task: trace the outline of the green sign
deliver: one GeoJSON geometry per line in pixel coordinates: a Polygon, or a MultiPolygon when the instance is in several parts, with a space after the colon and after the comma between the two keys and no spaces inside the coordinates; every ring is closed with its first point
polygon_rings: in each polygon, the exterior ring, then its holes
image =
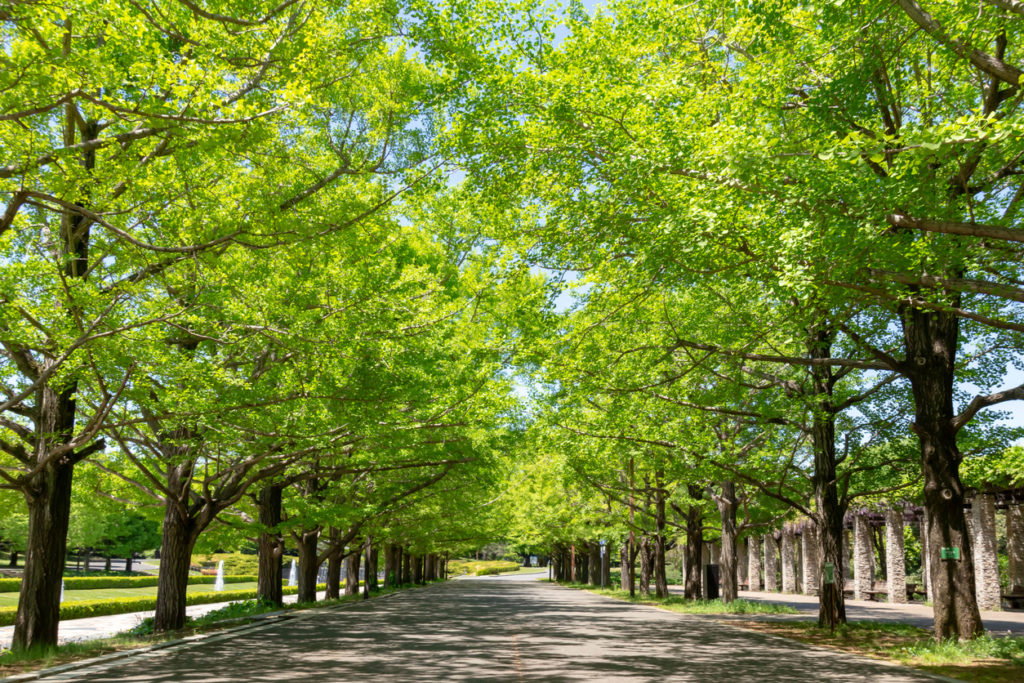
{"type": "Polygon", "coordinates": [[[835,584],[834,575],[834,563],[824,563],[824,584],[835,584]]]}
{"type": "Polygon", "coordinates": [[[941,559],[946,560],[960,560],[960,549],[957,547],[942,547],[940,553],[941,559]]]}

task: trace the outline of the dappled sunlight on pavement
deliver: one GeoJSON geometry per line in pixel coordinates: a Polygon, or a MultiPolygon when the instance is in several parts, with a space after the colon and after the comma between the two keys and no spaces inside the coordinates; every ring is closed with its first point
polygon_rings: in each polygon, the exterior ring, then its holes
{"type": "Polygon", "coordinates": [[[296,619],[179,648],[160,650],[112,663],[103,670],[94,667],[44,680],[225,683],[239,681],[445,680],[504,681],[531,680],[568,681],[659,681],[663,680],[778,681],[788,680],[881,681],[915,681],[934,680],[906,669],[732,627],[704,619],[629,604],[539,582],[465,580],[401,593],[389,598],[311,612],[296,619]]]}

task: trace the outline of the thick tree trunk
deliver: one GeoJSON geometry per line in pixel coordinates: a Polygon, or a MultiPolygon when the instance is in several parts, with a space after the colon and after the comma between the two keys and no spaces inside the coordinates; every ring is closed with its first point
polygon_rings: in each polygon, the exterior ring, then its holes
{"type": "Polygon", "coordinates": [[[394,588],[397,584],[397,573],[395,568],[396,562],[396,544],[389,544],[385,546],[384,559],[384,588],[394,588]]]}
{"type": "Polygon", "coordinates": [[[630,580],[629,573],[630,573],[629,560],[629,552],[628,541],[620,550],[620,589],[627,592],[630,588],[629,584],[630,580]]]}
{"type": "Polygon", "coordinates": [[[300,536],[296,539],[298,554],[298,581],[297,602],[302,603],[316,602],[317,596],[316,591],[317,577],[319,569],[319,561],[317,547],[320,532],[319,529],[302,531],[300,536]]]}
{"type": "Polygon", "coordinates": [[[867,518],[862,514],[858,513],[854,515],[854,599],[861,600],[869,599],[869,592],[873,589],[874,575],[871,559],[873,549],[867,518]]]}
{"type": "Polygon", "coordinates": [[[281,521],[282,497],[282,487],[277,485],[269,485],[262,488],[257,499],[258,521],[262,528],[258,538],[258,561],[257,594],[260,600],[278,606],[283,606],[283,575],[281,558],[284,550],[284,544],[277,528],[281,521]]]}
{"type": "Polygon", "coordinates": [[[591,586],[600,586],[601,582],[601,567],[600,544],[591,541],[588,545],[588,567],[589,573],[588,580],[591,586]]]}
{"type": "MultiPolygon", "coordinates": [[[[155,632],[182,629],[186,621],[186,597],[191,557],[195,543],[201,530],[195,520],[172,499],[165,501],[165,513],[161,549],[161,557],[154,628],[155,632]]],[[[179,477],[171,476],[175,481],[179,477]]]]}
{"type": "Polygon", "coordinates": [[[907,306],[903,312],[904,337],[906,354],[905,373],[909,379],[915,404],[915,420],[912,427],[920,442],[924,486],[924,503],[929,535],[929,562],[936,638],[941,639],[979,636],[984,633],[975,593],[974,559],[964,511],[964,489],[958,472],[962,457],[957,445],[953,403],[955,375],[955,359],[959,337],[959,319],[952,313],[932,311],[907,306]],[[958,549],[960,559],[942,559],[942,548],[958,549]]]}
{"type": "Polygon", "coordinates": [[[818,576],[820,569],[819,553],[820,543],[817,525],[816,521],[812,520],[803,526],[801,538],[802,574],[802,586],[804,595],[816,595],[820,587],[820,577],[818,576]]]}
{"type": "Polygon", "coordinates": [[[369,574],[370,582],[370,590],[374,592],[380,591],[380,586],[378,578],[379,549],[375,547],[372,547],[370,553],[370,570],[369,574]]]}
{"type": "Polygon", "coordinates": [[[356,545],[350,552],[345,561],[346,572],[345,589],[344,591],[346,596],[357,595],[359,587],[359,569],[361,558],[361,554],[356,545]]]}
{"type": "Polygon", "coordinates": [[[421,584],[423,580],[422,575],[422,571],[423,567],[422,558],[420,555],[415,555],[411,557],[412,571],[412,583],[417,584],[421,584]]]}
{"type": "Polygon", "coordinates": [[[17,566],[18,557],[19,551],[11,549],[10,553],[9,562],[8,566],[13,568],[17,566]]]}
{"type": "Polygon", "coordinates": [[[650,541],[646,532],[642,537],[640,544],[640,585],[639,589],[642,594],[646,595],[650,593],[650,587],[653,568],[652,565],[652,559],[650,549],[650,541]]]}
{"type": "Polygon", "coordinates": [[[12,651],[40,648],[56,647],[59,621],[59,603],[64,566],[71,501],[73,466],[69,464],[51,464],[33,477],[33,495],[26,497],[28,508],[28,540],[12,645],[12,651]]]}
{"type": "MultiPolygon", "coordinates": [[[[839,497],[835,443],[835,409],[832,402],[833,389],[836,380],[830,366],[812,366],[811,374],[816,407],[812,419],[812,442],[814,461],[812,479],[817,515],[818,538],[820,545],[818,555],[820,583],[818,587],[819,603],[819,627],[828,627],[831,631],[839,624],[846,623],[844,593],[845,559],[843,533],[843,521],[847,507],[839,497]]],[[[834,333],[828,330],[819,329],[814,332],[809,347],[809,356],[813,359],[830,359],[834,333]]]]}
{"type": "MultiPolygon", "coordinates": [[[[685,566],[684,597],[688,599],[700,599],[702,595],[701,586],[703,536],[703,513],[699,505],[692,504],[687,508],[686,523],[685,566]]],[[[703,488],[697,485],[688,485],[688,493],[691,499],[698,500],[703,496],[703,488]]]]}
{"type": "Polygon", "coordinates": [[[721,562],[722,600],[726,603],[736,600],[738,596],[737,573],[737,541],[736,518],[738,503],[735,492],[735,483],[731,481],[722,481],[721,486],[721,494],[716,501],[720,512],[721,530],[721,562]]]}
{"type": "Polygon", "coordinates": [[[108,573],[112,571],[112,565],[111,561],[112,559],[110,555],[107,555],[104,559],[104,571],[108,573]]]}
{"type": "Polygon", "coordinates": [[[668,598],[668,589],[665,554],[666,550],[666,510],[665,491],[663,487],[664,474],[660,469],[656,474],[655,501],[655,511],[656,531],[654,553],[655,551],[654,565],[656,597],[661,598],[668,598]]]}
{"type": "Polygon", "coordinates": [[[125,567],[124,572],[129,574],[132,570],[133,559],[130,555],[125,557],[125,567]]]}
{"type": "Polygon", "coordinates": [[[412,558],[408,550],[408,549],[403,548],[402,555],[402,578],[401,580],[402,584],[408,584],[412,583],[412,558]]]}
{"type": "Polygon", "coordinates": [[[328,566],[326,578],[325,599],[330,600],[336,600],[340,598],[341,592],[341,580],[343,561],[341,548],[334,548],[328,556],[328,566]]]}

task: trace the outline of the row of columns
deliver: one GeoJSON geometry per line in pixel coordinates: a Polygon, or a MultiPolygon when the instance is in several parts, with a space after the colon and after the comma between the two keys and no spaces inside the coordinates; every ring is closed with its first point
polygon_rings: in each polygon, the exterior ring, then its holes
{"type": "MultiPolygon", "coordinates": [[[[805,524],[797,545],[795,527],[784,527],[777,540],[774,534],[748,537],[746,545],[740,544],[738,578],[752,590],[780,591],[790,593],[816,594],[819,582],[819,545],[814,524],[805,524]]],[[[989,494],[979,494],[974,497],[968,518],[975,566],[977,600],[980,610],[996,610],[1000,608],[1000,586],[996,531],[995,497],[989,494]]],[[[868,599],[875,588],[875,560],[870,522],[865,515],[854,515],[852,538],[853,551],[851,559],[849,531],[843,533],[844,576],[852,585],[854,599],[868,599]]],[[[885,534],[886,592],[889,603],[907,603],[903,510],[892,508],[885,511],[885,534]]],[[[1024,512],[1021,505],[1010,505],[1006,512],[1007,548],[1011,592],[1024,590],[1024,512]]],[[[924,519],[921,526],[923,588],[927,599],[931,598],[929,582],[929,561],[927,523],[924,519]]]]}

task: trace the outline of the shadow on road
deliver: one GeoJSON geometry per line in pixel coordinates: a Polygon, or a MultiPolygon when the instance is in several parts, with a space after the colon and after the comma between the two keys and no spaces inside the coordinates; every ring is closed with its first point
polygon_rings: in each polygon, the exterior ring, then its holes
{"type": "Polygon", "coordinates": [[[181,650],[159,651],[118,664],[103,672],[81,672],[77,677],[62,676],[60,680],[176,682],[395,680],[469,681],[668,680],[733,681],[847,680],[905,681],[929,679],[904,669],[828,651],[810,650],[794,642],[724,626],[707,619],[677,615],[539,583],[464,581],[452,582],[338,610],[326,610],[263,630],[181,650]]]}

